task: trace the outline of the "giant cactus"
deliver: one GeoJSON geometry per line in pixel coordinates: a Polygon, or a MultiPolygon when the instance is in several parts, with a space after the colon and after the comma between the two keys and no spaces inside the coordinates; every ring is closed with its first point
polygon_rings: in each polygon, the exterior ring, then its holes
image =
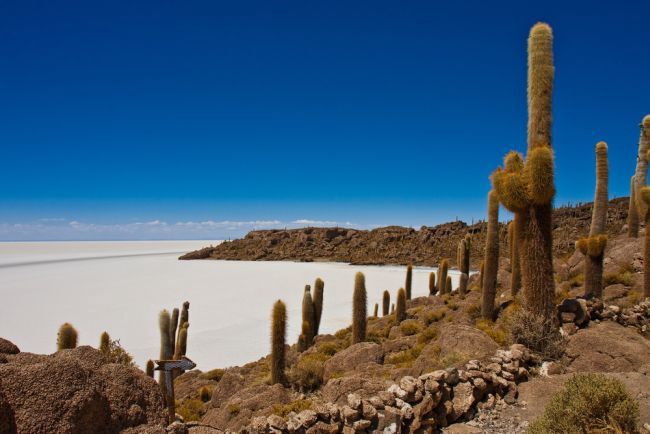
{"type": "Polygon", "coordinates": [[[365,341],[366,337],[367,321],[367,296],[365,284],[365,277],[362,272],[358,272],[355,277],[355,281],[353,297],[353,312],[352,335],[352,343],[354,344],[365,341]]]}
{"type": "Polygon", "coordinates": [[[321,278],[317,278],[314,285],[314,293],[313,297],[314,307],[314,336],[318,335],[320,326],[323,308],[324,282],[321,278]]]}
{"type": "Polygon", "coordinates": [[[585,255],[584,273],[585,281],[585,294],[595,296],[593,297],[602,298],[603,285],[603,262],[604,250],[607,241],[606,226],[608,199],[608,171],[607,146],[605,142],[599,142],[596,146],[596,189],[593,207],[591,224],[589,237],[580,240],[576,243],[576,247],[585,255]]]}
{"type": "Polygon", "coordinates": [[[409,301],[412,297],[412,265],[409,264],[407,267],[405,282],[405,287],[407,301],[408,299],[409,301]]]}
{"type": "Polygon", "coordinates": [[[554,71],[552,46],[553,40],[551,27],[544,23],[537,23],[531,30],[528,42],[528,146],[525,164],[517,166],[506,163],[504,169],[497,169],[492,178],[494,188],[502,204],[512,212],[521,213],[521,233],[519,241],[524,308],[531,313],[548,318],[552,317],[554,309],[554,296],[555,288],[552,259],[552,201],[555,194],[554,179],[554,166],[551,136],[552,120],[551,112],[554,71]]]}
{"type": "Polygon", "coordinates": [[[285,383],[285,375],[284,371],[285,365],[285,348],[287,319],[286,306],[281,300],[277,300],[273,306],[272,315],[271,340],[271,380],[272,384],[285,383]]]}
{"type": "Polygon", "coordinates": [[[484,264],[485,262],[483,282],[482,299],[481,313],[484,318],[492,320],[494,312],[494,305],[496,290],[497,277],[499,257],[499,226],[498,217],[499,203],[497,195],[495,191],[491,190],[488,195],[488,221],[484,264]]]}

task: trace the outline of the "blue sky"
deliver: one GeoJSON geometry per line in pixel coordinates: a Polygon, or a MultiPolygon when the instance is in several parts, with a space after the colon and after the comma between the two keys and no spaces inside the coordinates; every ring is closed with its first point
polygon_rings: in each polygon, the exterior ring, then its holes
{"type": "Polygon", "coordinates": [[[0,8],[0,240],[210,238],[238,236],[252,228],[331,224],[365,227],[391,224],[430,225],[458,218],[469,220],[483,218],[489,175],[509,149],[526,149],[526,38],[530,27],[539,19],[551,23],[555,36],[554,148],[556,152],[558,203],[591,201],[594,187],[594,144],[605,139],[610,148],[610,196],[626,195],[635,160],[639,120],[650,111],[650,57],[648,52],[650,4],[646,0],[606,4],[591,2],[388,2],[222,1],[1,2],[0,8]]]}

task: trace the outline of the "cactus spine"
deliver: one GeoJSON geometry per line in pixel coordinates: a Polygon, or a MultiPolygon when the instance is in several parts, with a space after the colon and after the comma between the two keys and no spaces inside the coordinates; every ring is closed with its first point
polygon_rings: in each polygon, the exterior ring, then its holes
{"type": "Polygon", "coordinates": [[[283,384],[285,381],[285,349],[286,335],[287,319],[286,306],[281,300],[277,300],[273,306],[272,315],[271,340],[271,378],[272,384],[283,384]]]}
{"type": "Polygon", "coordinates": [[[154,377],[154,363],[152,360],[148,360],[146,366],[146,375],[152,378],[154,377]]]}
{"type": "MultiPolygon", "coordinates": [[[[634,177],[635,187],[634,185],[635,199],[634,201],[636,206],[639,219],[645,221],[645,215],[648,209],[647,205],[641,197],[641,189],[646,186],[647,182],[648,162],[648,152],[650,149],[650,115],[645,116],[640,125],[640,136],[639,140],[637,160],[634,177]]],[[[638,236],[638,230],[634,237],[638,236]]]]}
{"type": "MultiPolygon", "coordinates": [[[[644,240],[644,279],[643,283],[644,293],[644,297],[650,297],[650,212],[645,214],[645,222],[646,226],[644,240]]],[[[640,199],[644,202],[646,206],[650,206],[650,187],[644,186],[640,191],[640,199]]]]}
{"type": "Polygon", "coordinates": [[[314,306],[314,336],[318,335],[320,326],[323,308],[324,282],[321,278],[317,278],[314,285],[314,294],[313,298],[314,306]]]}
{"type": "Polygon", "coordinates": [[[105,331],[100,335],[100,340],[99,351],[105,355],[109,354],[110,350],[110,338],[109,334],[105,331]]]}
{"type": "Polygon", "coordinates": [[[390,295],[389,293],[386,289],[383,293],[382,306],[382,316],[385,316],[389,314],[390,300],[390,295]]]}
{"type": "Polygon", "coordinates": [[[406,319],[406,296],[404,288],[400,288],[397,295],[397,303],[395,311],[396,315],[395,320],[398,325],[404,320],[406,319]]]}
{"type": "Polygon", "coordinates": [[[406,296],[407,300],[410,300],[412,297],[412,265],[409,264],[407,267],[405,282],[405,286],[406,296]]]}
{"type": "Polygon", "coordinates": [[[443,259],[440,263],[438,271],[438,290],[441,296],[446,292],[446,285],[448,269],[448,259],[443,259]]]}
{"type": "Polygon", "coordinates": [[[585,279],[585,294],[590,294],[598,298],[602,298],[603,284],[603,262],[604,250],[607,241],[606,230],[606,224],[608,200],[608,173],[607,146],[605,142],[599,142],[596,146],[596,189],[589,237],[578,241],[575,246],[585,255],[584,273],[585,279]]]}
{"type": "Polygon", "coordinates": [[[551,116],[552,94],[554,72],[552,47],[553,39],[551,27],[544,23],[538,23],[531,29],[528,44],[528,148],[525,164],[515,164],[508,159],[515,159],[511,153],[506,156],[505,170],[499,169],[493,174],[492,180],[499,199],[506,208],[516,213],[521,213],[521,233],[518,244],[521,264],[523,296],[523,306],[528,312],[548,318],[553,318],[555,286],[553,275],[552,252],[552,201],[555,194],[553,171],[554,167],[551,136],[552,121],[551,116]]]}
{"type": "Polygon", "coordinates": [[[71,324],[66,322],[60,326],[57,337],[57,349],[60,350],[69,349],[73,349],[77,347],[78,339],[78,334],[75,328],[71,324]]]}
{"type": "Polygon", "coordinates": [[[309,285],[306,285],[303,296],[302,309],[302,325],[303,323],[302,331],[304,338],[305,349],[311,347],[313,342],[314,334],[314,327],[315,319],[314,304],[312,300],[310,289],[311,289],[309,285]]]}
{"type": "Polygon", "coordinates": [[[355,277],[355,282],[353,298],[353,313],[352,336],[352,343],[354,344],[365,341],[367,325],[367,297],[365,283],[365,277],[362,272],[358,272],[355,277]]]}
{"type": "Polygon", "coordinates": [[[437,291],[436,284],[436,276],[435,272],[430,272],[429,277],[429,295],[435,295],[437,291]]]}
{"type": "Polygon", "coordinates": [[[485,254],[485,265],[483,281],[482,302],[481,315],[487,319],[492,319],[494,312],[494,303],[496,291],[497,276],[499,256],[499,226],[498,217],[499,203],[497,195],[495,191],[491,190],[488,195],[488,221],[485,254]]]}
{"type": "Polygon", "coordinates": [[[628,217],[627,221],[628,227],[628,237],[638,237],[639,227],[639,217],[636,204],[635,195],[636,197],[635,188],[635,177],[632,175],[630,185],[630,192],[628,208],[628,217]]]}
{"type": "Polygon", "coordinates": [[[468,279],[468,274],[466,273],[461,273],[460,275],[459,286],[458,291],[461,297],[465,295],[466,295],[467,291],[468,279]]]}

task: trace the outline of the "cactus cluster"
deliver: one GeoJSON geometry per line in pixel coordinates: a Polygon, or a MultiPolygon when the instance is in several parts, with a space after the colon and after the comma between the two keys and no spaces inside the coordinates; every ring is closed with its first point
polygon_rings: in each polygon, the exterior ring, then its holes
{"type": "Polygon", "coordinates": [[[286,338],[287,318],[286,305],[281,300],[277,300],[273,306],[272,315],[271,338],[271,380],[272,384],[284,384],[286,380],[284,371],[285,367],[285,348],[286,338]]]}
{"type": "MultiPolygon", "coordinates": [[[[186,355],[189,323],[189,310],[190,302],[185,301],[179,314],[178,308],[174,308],[171,315],[167,309],[162,310],[159,314],[160,350],[159,360],[177,360],[186,355]]],[[[165,376],[167,374],[163,371],[159,372],[159,381],[163,396],[167,396],[165,376]]],[[[172,374],[174,379],[179,373],[175,372],[172,374]]]]}
{"type": "Polygon", "coordinates": [[[71,324],[66,322],[60,326],[57,336],[57,350],[73,349],[77,347],[78,341],[78,334],[75,328],[71,324]]]}
{"type": "Polygon", "coordinates": [[[406,296],[407,300],[410,300],[412,297],[412,265],[409,264],[407,267],[405,282],[405,286],[406,296]]]}
{"type": "Polygon", "coordinates": [[[603,286],[603,263],[604,251],[607,241],[606,226],[608,199],[608,171],[607,146],[605,142],[599,142],[596,146],[596,189],[589,237],[581,239],[576,242],[576,247],[585,257],[584,269],[585,285],[585,294],[593,296],[598,298],[602,298],[603,286]]]}
{"type": "Polygon", "coordinates": [[[366,337],[367,323],[367,296],[365,284],[365,276],[359,271],[355,276],[355,281],[353,297],[352,332],[352,343],[354,344],[365,341],[366,337]]]}
{"type": "MultiPolygon", "coordinates": [[[[555,194],[554,181],[554,166],[551,135],[552,122],[551,115],[553,81],[554,77],[553,54],[553,37],[551,27],[544,23],[538,23],[531,29],[528,41],[528,147],[525,162],[518,153],[510,153],[506,156],[503,167],[496,170],[492,176],[492,183],[500,202],[509,210],[519,215],[521,226],[518,238],[519,257],[521,265],[523,296],[523,307],[532,313],[546,317],[552,317],[554,308],[555,283],[553,277],[552,250],[552,200],[555,194]]],[[[484,280],[484,291],[487,284],[485,275],[484,280]]]]}
{"type": "Polygon", "coordinates": [[[494,302],[496,293],[496,289],[499,255],[499,224],[498,220],[499,202],[496,191],[491,190],[488,195],[488,214],[487,233],[485,251],[482,295],[481,312],[482,317],[486,319],[492,319],[494,312],[494,302]]]}

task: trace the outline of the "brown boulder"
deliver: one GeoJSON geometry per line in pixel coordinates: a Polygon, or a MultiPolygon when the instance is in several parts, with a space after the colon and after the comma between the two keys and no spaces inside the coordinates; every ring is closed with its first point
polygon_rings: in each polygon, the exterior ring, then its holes
{"type": "Polygon", "coordinates": [[[127,428],[142,425],[165,425],[165,409],[159,387],[156,382],[138,369],[109,363],[99,351],[87,346],[64,350],[51,355],[40,355],[21,353],[8,357],[8,362],[0,365],[0,387],[13,414],[18,432],[97,433],[117,433],[127,428]]]}
{"type": "Polygon", "coordinates": [[[368,398],[386,389],[387,385],[385,381],[376,379],[359,376],[354,376],[350,377],[337,378],[329,380],[325,386],[321,389],[322,401],[335,403],[341,405],[348,403],[347,399],[348,395],[353,393],[364,399],[368,398]]]}
{"type": "Polygon", "coordinates": [[[381,364],[383,361],[383,352],[381,346],[375,343],[369,342],[360,342],[345,349],[337,353],[325,362],[324,369],[323,381],[326,382],[336,373],[343,373],[356,370],[361,366],[365,364],[381,364]]]}
{"type": "Polygon", "coordinates": [[[20,351],[18,347],[10,341],[2,338],[0,338],[0,354],[18,354],[20,351]]]}
{"type": "Polygon", "coordinates": [[[580,330],[570,338],[566,350],[566,355],[568,359],[568,372],[627,372],[636,371],[643,365],[647,363],[650,355],[650,341],[640,336],[635,329],[624,327],[612,321],[605,321],[599,324],[592,324],[587,328],[580,330]]]}
{"type": "Polygon", "coordinates": [[[442,357],[455,353],[460,357],[464,359],[477,359],[493,355],[499,346],[484,332],[474,327],[462,324],[456,324],[450,323],[442,326],[439,334],[440,337],[437,343],[441,350],[440,355],[442,357]]]}

